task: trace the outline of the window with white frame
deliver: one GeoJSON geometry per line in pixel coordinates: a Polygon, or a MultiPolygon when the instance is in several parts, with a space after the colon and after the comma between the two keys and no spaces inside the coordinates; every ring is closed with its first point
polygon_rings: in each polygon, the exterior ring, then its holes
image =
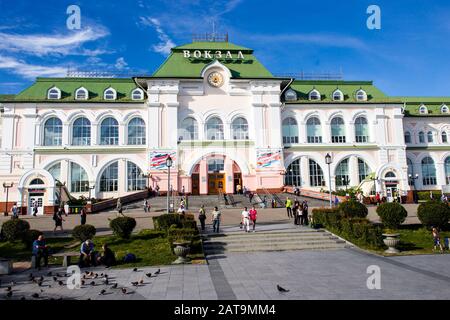
{"type": "Polygon", "coordinates": [[[224,160],[222,159],[211,159],[209,160],[208,161],[208,172],[217,172],[224,171],[224,160]]]}
{"type": "Polygon", "coordinates": [[[198,130],[198,125],[197,121],[193,118],[192,117],[188,117],[182,121],[180,130],[179,135],[179,139],[180,141],[185,140],[189,140],[187,141],[193,140],[197,140],[199,139],[198,130]]]}
{"type": "Polygon", "coordinates": [[[405,143],[411,143],[411,135],[409,131],[406,131],[404,135],[405,143]]]}
{"type": "Polygon", "coordinates": [[[425,143],[425,135],[423,131],[420,131],[418,135],[419,137],[419,143],[425,143]]]}
{"type": "Polygon", "coordinates": [[[299,143],[299,134],[297,122],[294,118],[290,117],[285,119],[284,119],[282,123],[282,127],[283,143],[286,144],[292,144],[299,143]]]}
{"type": "Polygon", "coordinates": [[[321,124],[320,120],[316,117],[312,117],[307,120],[306,126],[307,128],[307,142],[310,143],[322,143],[321,124]]]}
{"type": "Polygon", "coordinates": [[[132,100],[143,100],[144,98],[144,94],[142,89],[138,88],[137,88],[132,91],[132,100]]]}
{"type": "Polygon", "coordinates": [[[331,135],[332,143],[344,143],[346,142],[345,129],[345,125],[344,120],[340,117],[334,117],[331,121],[330,126],[331,124],[331,135]]]}
{"type": "Polygon", "coordinates": [[[100,192],[114,192],[118,191],[118,162],[116,161],[109,165],[103,172],[100,179],[100,192]]]}
{"type": "Polygon", "coordinates": [[[88,98],[88,93],[87,89],[86,89],[82,87],[82,88],[77,89],[75,93],[75,99],[78,100],[87,100],[88,98]]]}
{"type": "Polygon", "coordinates": [[[445,132],[444,130],[441,134],[442,143],[448,143],[448,138],[446,130],[445,132]]]}
{"type": "Polygon", "coordinates": [[[309,100],[310,100],[314,101],[321,100],[321,95],[319,91],[315,89],[313,89],[309,94],[309,100]]]}
{"type": "Polygon", "coordinates": [[[349,184],[349,158],[342,160],[337,166],[335,170],[335,179],[336,185],[337,187],[348,186],[349,184]]]}
{"type": "MultiPolygon", "coordinates": [[[[408,173],[408,177],[414,177],[414,168],[412,160],[411,161],[408,157],[407,159],[408,173]]],[[[409,179],[409,185],[414,185],[414,181],[413,179],[409,179]]]]}
{"type": "Polygon", "coordinates": [[[223,123],[221,119],[217,117],[212,117],[207,121],[206,126],[206,134],[207,140],[224,140],[224,130],[223,123]]]}
{"type": "Polygon", "coordinates": [[[44,127],[44,146],[61,146],[62,144],[62,122],[59,118],[53,117],[52,117],[45,122],[44,127]]]}
{"type": "Polygon", "coordinates": [[[450,157],[448,157],[445,160],[444,164],[445,166],[446,184],[449,185],[450,185],[450,157]]]}
{"type": "Polygon", "coordinates": [[[361,117],[356,118],[355,123],[355,141],[358,143],[365,143],[369,142],[369,129],[368,122],[366,118],[361,116],[361,117]]]}
{"type": "Polygon", "coordinates": [[[290,89],[286,91],[285,96],[286,101],[296,101],[297,99],[297,94],[294,90],[290,89]]]}
{"type": "Polygon", "coordinates": [[[367,93],[363,90],[361,89],[357,91],[356,96],[357,101],[367,101],[367,93]]]}
{"type": "Polygon", "coordinates": [[[128,145],[145,145],[146,143],[146,128],[145,123],[143,119],[136,117],[138,118],[133,118],[128,124],[128,145]]]}
{"type": "Polygon", "coordinates": [[[421,105],[419,108],[419,113],[422,114],[427,114],[428,112],[428,110],[426,106],[425,105],[421,105]]]}
{"type": "Polygon", "coordinates": [[[77,146],[87,146],[91,144],[91,123],[87,118],[83,117],[76,119],[73,124],[72,133],[72,145],[77,146]]]}
{"type": "Polygon", "coordinates": [[[360,158],[358,158],[358,173],[359,183],[360,183],[366,179],[370,174],[370,168],[364,160],[360,158]]]}
{"type": "Polygon", "coordinates": [[[112,88],[109,88],[104,91],[104,100],[116,100],[117,96],[117,94],[116,90],[112,88]]]}
{"type": "Polygon", "coordinates": [[[324,186],[324,177],[322,169],[314,160],[310,159],[309,160],[309,164],[310,184],[313,188],[314,187],[324,186]]]}
{"type": "Polygon", "coordinates": [[[47,170],[51,175],[54,179],[60,181],[61,179],[61,162],[57,162],[47,169],[47,170]]]}
{"type": "Polygon", "coordinates": [[[70,191],[74,193],[84,192],[88,192],[89,190],[89,181],[88,176],[85,170],[79,165],[77,163],[71,162],[70,169],[70,174],[71,180],[70,187],[70,191]]]}
{"type": "Polygon", "coordinates": [[[435,185],[437,184],[436,171],[435,163],[431,157],[427,157],[422,160],[422,168],[423,184],[424,186],[435,185]]]}
{"type": "Polygon", "coordinates": [[[443,114],[447,114],[449,113],[449,109],[447,105],[445,105],[445,104],[441,106],[441,113],[443,114]]]}
{"type": "Polygon", "coordinates": [[[119,143],[119,126],[117,120],[111,117],[108,117],[101,122],[100,131],[100,145],[118,145],[119,143]]]}
{"type": "Polygon", "coordinates": [[[338,89],[337,89],[333,92],[332,97],[333,101],[342,101],[344,100],[344,96],[342,91],[338,89]]]}
{"type": "Polygon", "coordinates": [[[61,99],[61,90],[59,88],[55,87],[48,89],[47,98],[50,100],[54,100],[61,99]]]}
{"type": "Polygon", "coordinates": [[[231,131],[233,139],[234,140],[249,140],[249,134],[248,123],[246,119],[242,117],[237,117],[239,118],[234,119],[231,125],[231,131]]]}
{"type": "Polygon", "coordinates": [[[299,188],[302,184],[301,177],[301,160],[297,159],[290,164],[287,169],[285,177],[285,185],[294,186],[298,186],[299,188]]]}
{"type": "Polygon", "coordinates": [[[146,183],[146,179],[143,174],[142,170],[134,163],[128,160],[127,165],[127,190],[130,191],[137,191],[144,190],[147,188],[146,183]]]}
{"type": "Polygon", "coordinates": [[[429,131],[427,134],[427,142],[429,143],[433,143],[434,139],[433,136],[433,132],[429,131]]]}

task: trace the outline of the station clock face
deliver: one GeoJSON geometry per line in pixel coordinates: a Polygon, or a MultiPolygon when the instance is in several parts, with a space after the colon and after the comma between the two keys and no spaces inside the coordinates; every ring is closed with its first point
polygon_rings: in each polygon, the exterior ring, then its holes
{"type": "Polygon", "coordinates": [[[224,81],[223,76],[218,72],[212,72],[208,77],[208,82],[211,86],[216,87],[220,87],[223,85],[224,81]]]}

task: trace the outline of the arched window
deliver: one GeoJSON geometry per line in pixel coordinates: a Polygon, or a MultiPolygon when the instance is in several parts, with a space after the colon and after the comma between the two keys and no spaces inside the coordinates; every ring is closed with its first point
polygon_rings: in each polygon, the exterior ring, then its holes
{"type": "Polygon", "coordinates": [[[307,128],[307,139],[308,143],[322,143],[321,125],[320,120],[316,117],[312,117],[308,119],[306,124],[307,128]]]}
{"type": "Polygon", "coordinates": [[[433,143],[433,134],[430,130],[427,134],[427,139],[428,143],[433,143]]]}
{"type": "Polygon", "coordinates": [[[208,161],[208,172],[217,172],[224,171],[224,160],[222,159],[211,159],[209,160],[208,161]]]}
{"type": "Polygon", "coordinates": [[[333,101],[342,101],[344,100],[344,96],[341,90],[337,89],[333,92],[333,93],[332,97],[333,101]]]}
{"type": "Polygon", "coordinates": [[[78,89],[77,89],[75,93],[75,99],[78,100],[87,100],[88,98],[88,90],[82,87],[78,89]]]}
{"type": "Polygon", "coordinates": [[[182,140],[198,140],[198,126],[197,122],[194,118],[188,117],[182,121],[179,138],[180,142],[182,140]]]}
{"type": "Polygon", "coordinates": [[[298,187],[302,185],[301,176],[301,168],[300,159],[298,159],[291,163],[287,169],[285,177],[285,185],[293,186],[297,186],[298,187]]]}
{"type": "Polygon", "coordinates": [[[206,124],[206,134],[207,140],[224,140],[224,130],[222,120],[216,117],[213,117],[208,120],[206,124]]]}
{"type": "Polygon", "coordinates": [[[441,133],[442,143],[447,143],[448,141],[447,133],[444,131],[441,133]]]}
{"type": "Polygon", "coordinates": [[[51,174],[54,179],[60,181],[61,179],[61,162],[57,162],[59,163],[56,163],[47,169],[47,171],[51,174]]]}
{"type": "Polygon", "coordinates": [[[358,173],[359,183],[360,183],[366,179],[370,174],[370,168],[364,160],[360,158],[358,158],[358,173]]]}
{"type": "Polygon", "coordinates": [[[29,185],[31,186],[32,185],[45,185],[44,181],[43,180],[39,178],[36,178],[32,180],[29,185]]]}
{"type": "Polygon", "coordinates": [[[431,185],[435,185],[437,184],[436,171],[435,165],[433,160],[431,157],[427,157],[422,160],[422,167],[423,185],[426,186],[431,185]]]}
{"type": "Polygon", "coordinates": [[[309,161],[309,165],[310,173],[309,171],[310,177],[310,184],[313,188],[314,187],[324,186],[324,179],[323,172],[321,168],[315,161],[310,159],[309,161]]]}
{"type": "Polygon", "coordinates": [[[116,90],[112,88],[109,88],[104,91],[104,100],[116,100],[117,96],[117,94],[116,90]]]}
{"type": "Polygon", "coordinates": [[[55,117],[52,117],[45,122],[44,129],[44,146],[61,146],[62,144],[62,124],[61,120],[55,117]]]}
{"type": "Polygon", "coordinates": [[[290,89],[286,91],[285,96],[286,101],[296,101],[297,99],[297,94],[294,90],[290,89]]]}
{"type": "Polygon", "coordinates": [[[317,100],[321,100],[321,96],[320,92],[315,89],[313,89],[309,94],[309,100],[313,100],[311,101],[317,100]]]}
{"type": "Polygon", "coordinates": [[[135,163],[128,161],[127,164],[127,190],[130,191],[136,191],[145,190],[147,186],[146,185],[146,179],[144,176],[142,171],[135,163]]]}
{"type": "Polygon", "coordinates": [[[232,123],[231,128],[232,136],[234,140],[249,140],[249,133],[247,120],[244,118],[240,117],[235,119],[232,123]]]}
{"type": "Polygon", "coordinates": [[[406,131],[404,135],[405,143],[411,143],[411,135],[409,131],[406,131]]]}
{"type": "Polygon", "coordinates": [[[356,96],[356,100],[359,101],[367,101],[367,95],[365,91],[361,89],[357,91],[356,96]]]}
{"type": "Polygon", "coordinates": [[[283,143],[285,144],[289,144],[298,143],[299,141],[299,136],[298,127],[297,123],[295,119],[291,117],[290,117],[283,120],[282,125],[283,143]]]}
{"type": "Polygon", "coordinates": [[[369,142],[369,131],[368,122],[366,118],[364,117],[357,117],[355,121],[355,139],[357,143],[365,143],[369,142]]]}
{"type": "Polygon", "coordinates": [[[144,120],[140,118],[133,118],[128,124],[128,145],[145,145],[146,143],[146,128],[144,120]]]}
{"type": "Polygon", "coordinates": [[[336,117],[331,120],[331,133],[332,143],[345,143],[346,141],[344,120],[340,117],[336,117]]]}
{"type": "Polygon", "coordinates": [[[70,183],[70,191],[75,193],[84,192],[88,192],[89,190],[89,181],[88,176],[85,170],[79,165],[77,163],[71,162],[70,171],[71,182],[70,183]]]}
{"type": "Polygon", "coordinates": [[[448,185],[450,185],[450,157],[447,157],[445,160],[445,167],[446,183],[448,185]]]}
{"type": "Polygon", "coordinates": [[[79,118],[74,122],[73,126],[72,135],[72,145],[79,146],[86,146],[91,144],[91,123],[87,118],[81,117],[83,118],[79,118]]]}
{"type": "Polygon", "coordinates": [[[420,131],[422,132],[419,132],[419,143],[425,143],[425,136],[424,132],[420,131]]]}
{"type": "Polygon", "coordinates": [[[100,179],[100,192],[113,192],[118,191],[118,162],[116,161],[108,166],[103,172],[100,179]]]}
{"type": "MultiPolygon", "coordinates": [[[[408,177],[413,178],[414,176],[414,172],[413,163],[408,157],[407,160],[407,164],[408,168],[407,173],[408,171],[408,177]]],[[[409,185],[413,185],[414,183],[413,179],[408,179],[409,181],[409,185]]]]}
{"type": "Polygon", "coordinates": [[[428,110],[426,106],[425,105],[421,105],[419,108],[419,113],[422,114],[427,114],[428,112],[428,110]]]}
{"type": "Polygon", "coordinates": [[[386,179],[391,179],[389,180],[396,179],[396,174],[394,172],[390,171],[391,172],[387,172],[385,176],[386,179]]]}
{"type": "Polygon", "coordinates": [[[441,113],[443,114],[447,114],[449,113],[449,109],[447,105],[445,105],[445,104],[441,106],[441,113]]]}
{"type": "Polygon", "coordinates": [[[144,98],[144,93],[142,89],[138,88],[137,88],[132,91],[132,100],[143,100],[144,98]]]}
{"type": "Polygon", "coordinates": [[[344,186],[348,186],[349,184],[349,159],[347,158],[339,163],[336,168],[335,173],[335,178],[336,186],[339,187],[344,186]]]}
{"type": "Polygon", "coordinates": [[[119,126],[117,120],[111,117],[108,117],[102,121],[100,129],[100,144],[103,145],[118,145],[119,141],[119,126]]]}
{"type": "Polygon", "coordinates": [[[61,99],[61,90],[59,88],[55,87],[49,89],[47,95],[47,99],[52,100],[61,99]]]}

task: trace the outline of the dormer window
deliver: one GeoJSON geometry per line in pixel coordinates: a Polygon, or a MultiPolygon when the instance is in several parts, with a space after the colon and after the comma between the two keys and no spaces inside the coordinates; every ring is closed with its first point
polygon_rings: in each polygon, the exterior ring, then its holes
{"type": "Polygon", "coordinates": [[[142,100],[144,99],[144,95],[143,90],[142,90],[138,88],[137,88],[132,91],[132,100],[142,100]]]}
{"type": "Polygon", "coordinates": [[[51,100],[56,100],[61,99],[61,90],[56,87],[55,87],[48,89],[48,94],[47,98],[51,100]]]}
{"type": "Polygon", "coordinates": [[[361,89],[357,91],[356,96],[357,101],[367,101],[367,95],[365,91],[361,89]]]}
{"type": "Polygon", "coordinates": [[[290,89],[286,91],[285,95],[285,99],[288,101],[296,101],[297,99],[297,94],[294,90],[290,89]]]}
{"type": "Polygon", "coordinates": [[[342,91],[338,89],[336,89],[333,93],[332,97],[333,101],[342,101],[344,100],[344,96],[342,91]]]}
{"type": "Polygon", "coordinates": [[[75,93],[75,99],[78,100],[87,100],[88,98],[88,90],[82,87],[78,89],[77,89],[75,93]]]}
{"type": "Polygon", "coordinates": [[[445,105],[445,104],[441,106],[441,113],[443,114],[447,114],[449,113],[449,109],[447,105],[445,105]]]}
{"type": "Polygon", "coordinates": [[[320,100],[321,100],[321,96],[319,92],[315,89],[313,89],[309,94],[309,100],[315,101],[320,100]]]}
{"type": "Polygon", "coordinates": [[[419,109],[419,113],[422,114],[428,114],[428,110],[426,106],[422,104],[419,109]]]}
{"type": "Polygon", "coordinates": [[[109,88],[104,91],[104,100],[116,100],[117,96],[116,90],[112,88],[109,88]]]}

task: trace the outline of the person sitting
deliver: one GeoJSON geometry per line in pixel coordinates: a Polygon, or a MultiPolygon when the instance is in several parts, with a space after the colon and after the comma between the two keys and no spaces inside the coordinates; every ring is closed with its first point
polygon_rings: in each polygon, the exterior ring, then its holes
{"type": "Polygon", "coordinates": [[[44,258],[44,267],[48,267],[48,247],[45,240],[43,235],[39,235],[39,237],[33,242],[32,249],[32,255],[35,256],[36,260],[36,267],[39,271],[41,267],[40,264],[41,259],[44,258]]]}
{"type": "Polygon", "coordinates": [[[95,258],[94,245],[92,241],[91,240],[87,240],[81,244],[80,253],[79,266],[81,267],[88,267],[92,265],[95,265],[95,258]]]}
{"type": "Polygon", "coordinates": [[[102,247],[103,251],[99,257],[98,259],[98,263],[99,265],[102,264],[106,266],[108,268],[116,264],[116,260],[114,252],[111,250],[107,244],[104,244],[102,247]]]}

